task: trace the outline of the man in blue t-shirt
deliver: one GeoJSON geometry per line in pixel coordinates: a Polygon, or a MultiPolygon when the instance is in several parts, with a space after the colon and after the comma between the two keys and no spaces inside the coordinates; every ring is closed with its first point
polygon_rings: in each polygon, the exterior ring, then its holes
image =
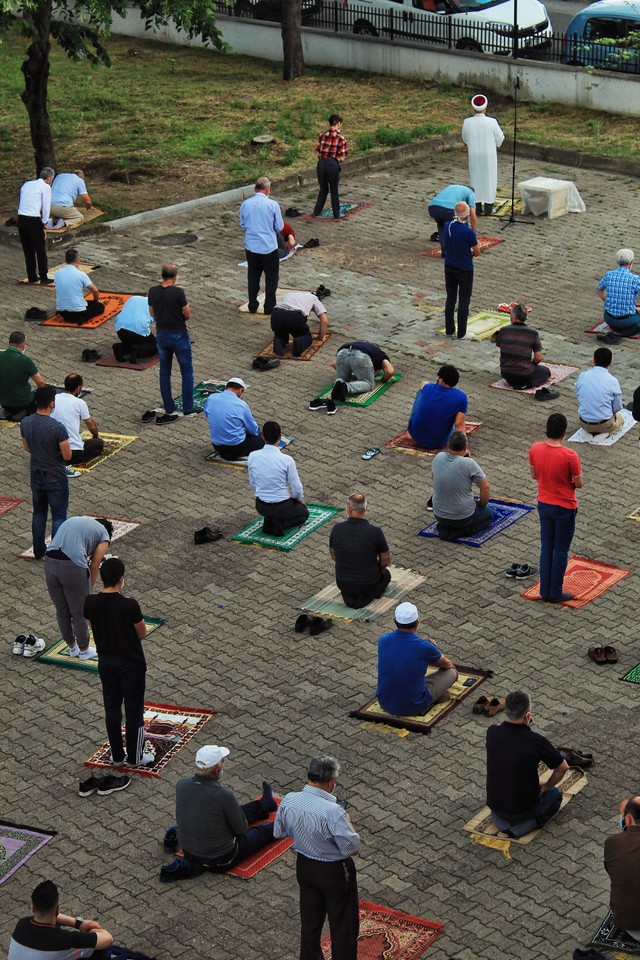
{"type": "Polygon", "coordinates": [[[470,210],[468,203],[462,202],[455,205],[455,218],[447,223],[444,230],[445,244],[444,252],[446,297],[445,312],[445,329],[447,337],[453,337],[456,333],[454,314],[457,300],[457,339],[464,339],[466,334],[467,321],[473,285],[473,258],[480,254],[476,232],[469,226],[470,210]]]}
{"type": "Polygon", "coordinates": [[[444,251],[444,237],[445,225],[455,217],[455,205],[461,202],[466,202],[470,209],[470,222],[472,229],[476,230],[477,219],[476,210],[476,197],[473,188],[459,184],[450,184],[444,188],[433,198],[428,207],[429,216],[435,220],[438,230],[430,239],[439,240],[441,248],[444,251]]]}
{"type": "Polygon", "coordinates": [[[436,383],[422,382],[417,392],[409,419],[408,432],[412,439],[421,446],[428,450],[445,448],[452,430],[465,431],[465,415],[468,409],[467,395],[455,387],[459,380],[459,372],[453,365],[445,364],[438,371],[436,383]]]}
{"type": "Polygon", "coordinates": [[[380,637],[378,644],[378,679],[377,698],[382,709],[391,714],[403,716],[425,714],[433,704],[441,698],[457,679],[458,673],[452,661],[444,655],[431,641],[420,638],[417,634],[419,615],[415,604],[404,602],[396,606],[395,615],[396,630],[380,637]],[[426,675],[427,667],[434,667],[435,671],[426,675]]]}
{"type": "Polygon", "coordinates": [[[99,292],[88,276],[78,268],[79,256],[77,249],[70,248],[65,253],[65,266],[56,272],[54,278],[56,297],[56,309],[65,321],[81,325],[104,312],[105,306],[99,299],[99,292]],[[93,299],[89,302],[85,298],[85,292],[90,293],[93,299]]]}

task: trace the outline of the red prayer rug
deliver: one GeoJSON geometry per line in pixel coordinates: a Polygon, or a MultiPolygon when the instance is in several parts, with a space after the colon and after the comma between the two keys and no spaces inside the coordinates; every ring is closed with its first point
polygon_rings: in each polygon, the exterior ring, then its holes
{"type": "MultiPolygon", "coordinates": [[[[420,456],[433,456],[447,448],[427,449],[420,446],[411,438],[407,430],[406,430],[387,441],[382,445],[403,450],[404,452],[420,456]]],[[[467,435],[474,433],[482,426],[482,422],[466,421],[466,431],[467,435]]]]}
{"type": "MultiPolygon", "coordinates": [[[[630,574],[631,570],[617,567],[586,558],[574,556],[569,560],[563,583],[563,590],[574,594],[574,599],[561,605],[576,609],[583,606],[601,595],[625,577],[630,574]]],[[[521,596],[529,600],[540,600],[540,581],[523,592],[521,596]]]]}
{"type": "MultiPolygon", "coordinates": [[[[41,324],[54,327],[60,327],[82,329],[94,329],[100,326],[120,313],[124,305],[129,298],[136,294],[111,292],[100,290],[99,300],[105,305],[105,309],[103,313],[80,325],[66,321],[61,315],[55,313],[44,320],[41,324]]],[[[84,299],[88,301],[93,297],[90,293],[84,299]]]]}
{"type": "MultiPolygon", "coordinates": [[[[378,905],[370,902],[360,901],[360,929],[357,948],[358,960],[416,960],[430,947],[445,929],[442,924],[426,920],[378,905]]],[[[330,933],[322,938],[321,944],[324,960],[332,960],[330,933]]]]}
{"type": "MultiPolygon", "coordinates": [[[[605,335],[614,332],[604,320],[595,324],[586,330],[586,332],[605,335]]],[[[624,339],[640,339],[640,334],[634,334],[624,339]]]]}
{"type": "MultiPolygon", "coordinates": [[[[242,861],[229,871],[228,875],[242,878],[247,880],[253,877],[264,868],[285,853],[293,844],[293,840],[288,837],[272,841],[273,842],[242,861]]],[[[256,822],[250,825],[255,826],[265,823],[274,823],[277,811],[273,811],[268,818],[256,822]]],[[[273,797],[279,806],[281,802],[281,797],[273,797]]]]}
{"type": "Polygon", "coordinates": [[[7,497],[0,497],[0,515],[4,514],[18,505],[23,502],[23,499],[19,499],[7,497]]]}
{"type": "MultiPolygon", "coordinates": [[[[477,237],[479,247],[481,252],[485,252],[495,246],[504,242],[504,238],[496,238],[482,235],[477,237]]],[[[441,249],[438,243],[434,247],[421,253],[422,256],[429,257],[441,258],[441,249]]]]}

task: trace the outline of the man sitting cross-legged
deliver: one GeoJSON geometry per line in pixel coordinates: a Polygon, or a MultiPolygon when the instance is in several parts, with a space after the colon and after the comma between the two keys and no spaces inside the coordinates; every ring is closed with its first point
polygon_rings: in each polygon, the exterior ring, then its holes
{"type": "Polygon", "coordinates": [[[225,390],[220,393],[211,394],[204,405],[204,413],[209,425],[211,440],[214,449],[224,460],[235,461],[245,458],[253,451],[262,449],[264,442],[259,427],[243,397],[246,386],[240,377],[230,377],[227,382],[225,390]]]}
{"type": "Polygon", "coordinates": [[[91,957],[109,958],[108,948],[113,944],[113,936],[96,921],[67,915],[60,912],[58,887],[51,881],[45,880],[37,885],[31,896],[32,916],[22,918],[15,927],[9,946],[8,960],[80,960],[91,957]]]}
{"type": "Polygon", "coordinates": [[[595,350],[591,368],[580,374],[575,384],[581,428],[593,435],[606,434],[611,436],[618,432],[624,424],[622,412],[622,393],[619,381],[608,371],[612,361],[612,351],[606,347],[601,347],[595,350]]]}
{"type": "Polygon", "coordinates": [[[72,454],[70,464],[83,463],[99,455],[104,450],[104,441],[99,435],[97,423],[91,416],[86,401],[80,397],[83,386],[83,377],[78,374],[69,374],[64,381],[64,392],[57,394],[54,408],[51,414],[52,418],[63,424],[67,429],[72,454]],[[92,437],[83,440],[80,433],[80,426],[82,422],[89,431],[92,437]]]}
{"type": "Polygon", "coordinates": [[[550,369],[542,363],[542,346],[538,331],[526,324],[528,314],[525,306],[515,303],[510,310],[510,324],[503,327],[492,335],[491,339],[500,349],[500,369],[501,375],[513,389],[520,390],[540,387],[550,378],[550,369]]]}
{"type": "Polygon", "coordinates": [[[66,322],[81,325],[103,313],[105,309],[104,304],[100,302],[98,289],[86,274],[79,269],[79,252],[75,249],[68,249],[65,253],[65,266],[55,272],[54,278],[56,297],[56,309],[66,322]],[[84,297],[86,291],[90,292],[93,299],[87,303],[84,297]]]}
{"type": "Polygon", "coordinates": [[[383,596],[391,580],[391,574],[388,568],[390,561],[389,547],[382,529],[369,523],[366,519],[367,501],[363,494],[355,493],[347,501],[347,520],[337,524],[332,528],[329,542],[330,554],[336,565],[336,582],[346,605],[355,609],[365,607],[375,599],[383,596]]]}
{"type": "Polygon", "coordinates": [[[438,369],[436,383],[422,382],[417,392],[408,423],[408,433],[415,442],[428,450],[439,449],[446,445],[452,430],[465,431],[465,418],[468,408],[468,399],[465,393],[457,388],[459,373],[456,367],[450,364],[445,364],[438,369]]]}
{"type": "Polygon", "coordinates": [[[485,474],[471,457],[467,445],[466,434],[456,429],[450,436],[447,450],[437,454],[432,462],[433,494],[431,500],[440,539],[449,540],[471,536],[489,527],[493,520],[493,512],[489,506],[490,488],[485,474]],[[474,484],[479,487],[479,501],[474,500],[473,489],[474,484]]]}
{"type": "Polygon", "coordinates": [[[264,518],[263,533],[281,537],[286,529],[303,525],[310,515],[304,501],[304,493],[295,462],[292,457],[282,452],[278,445],[282,435],[280,425],[274,421],[269,421],[264,424],[262,434],[266,445],[260,450],[251,452],[248,458],[248,469],[249,481],[256,498],[256,510],[264,518]]]}

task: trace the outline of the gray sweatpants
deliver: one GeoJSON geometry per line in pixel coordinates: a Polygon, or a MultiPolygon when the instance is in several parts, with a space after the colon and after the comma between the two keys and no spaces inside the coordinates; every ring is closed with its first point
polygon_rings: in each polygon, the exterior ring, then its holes
{"type": "Polygon", "coordinates": [[[63,638],[70,648],[77,642],[82,651],[89,646],[89,628],[84,616],[84,600],[91,593],[89,569],[81,567],[69,560],[51,558],[45,555],[45,578],[48,591],[56,610],[57,621],[63,638]]]}

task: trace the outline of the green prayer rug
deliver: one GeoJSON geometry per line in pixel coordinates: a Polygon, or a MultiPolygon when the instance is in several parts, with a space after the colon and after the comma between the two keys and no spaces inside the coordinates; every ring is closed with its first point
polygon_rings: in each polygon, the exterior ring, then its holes
{"type": "Polygon", "coordinates": [[[309,518],[303,525],[287,529],[281,538],[262,533],[263,517],[258,517],[232,537],[231,540],[239,543],[248,544],[289,552],[302,540],[342,511],[342,508],[311,504],[306,504],[309,511],[309,518]]]}
{"type": "MultiPolygon", "coordinates": [[[[203,407],[210,394],[223,392],[226,387],[226,382],[205,381],[201,381],[194,386],[194,405],[203,407]]],[[[177,396],[174,400],[176,412],[183,412],[182,396],[177,396]]]]}
{"type": "MultiPolygon", "coordinates": [[[[70,657],[68,653],[68,646],[65,640],[60,638],[47,647],[44,651],[35,657],[38,661],[66,668],[98,673],[98,659],[84,660],[70,657]]],[[[166,623],[166,619],[144,616],[144,621],[147,628],[147,637],[166,623]]],[[[90,643],[93,638],[90,632],[90,643]]]]}
{"type": "MultiPolygon", "coordinates": [[[[367,407],[371,404],[402,377],[399,373],[394,373],[388,382],[382,382],[382,374],[376,375],[376,384],[373,390],[362,394],[349,394],[343,405],[361,408],[367,407]]],[[[317,395],[316,399],[329,399],[333,388],[334,384],[330,384],[327,388],[317,395]]]]}
{"type": "Polygon", "coordinates": [[[636,684],[640,684],[640,664],[638,664],[630,670],[623,676],[619,679],[636,684]]]}

